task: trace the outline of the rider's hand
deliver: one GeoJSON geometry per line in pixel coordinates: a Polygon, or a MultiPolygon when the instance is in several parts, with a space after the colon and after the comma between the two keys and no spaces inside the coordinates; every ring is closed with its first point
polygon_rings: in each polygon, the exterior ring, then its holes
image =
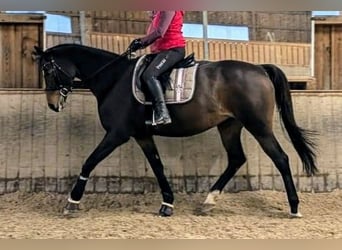
{"type": "Polygon", "coordinates": [[[145,47],[144,46],[142,43],[141,39],[137,38],[139,39],[134,39],[129,46],[128,49],[129,50],[132,52],[134,52],[145,47]]]}

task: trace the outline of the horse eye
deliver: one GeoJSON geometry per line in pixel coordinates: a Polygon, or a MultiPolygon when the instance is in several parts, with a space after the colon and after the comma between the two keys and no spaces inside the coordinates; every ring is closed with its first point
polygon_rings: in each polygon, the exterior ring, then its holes
{"type": "Polygon", "coordinates": [[[52,68],[45,67],[43,70],[44,75],[50,75],[54,73],[52,72],[54,72],[52,68]]]}

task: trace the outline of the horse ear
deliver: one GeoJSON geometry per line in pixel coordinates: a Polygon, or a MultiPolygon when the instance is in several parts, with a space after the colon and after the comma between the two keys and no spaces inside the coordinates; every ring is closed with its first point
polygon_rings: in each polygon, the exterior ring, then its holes
{"type": "Polygon", "coordinates": [[[42,55],[44,53],[42,49],[40,47],[36,46],[34,46],[35,51],[34,52],[38,55],[42,55]]]}
{"type": "Polygon", "coordinates": [[[40,47],[36,46],[34,46],[34,50],[35,49],[32,53],[32,59],[35,61],[39,60],[43,54],[44,53],[42,49],[40,47]]]}

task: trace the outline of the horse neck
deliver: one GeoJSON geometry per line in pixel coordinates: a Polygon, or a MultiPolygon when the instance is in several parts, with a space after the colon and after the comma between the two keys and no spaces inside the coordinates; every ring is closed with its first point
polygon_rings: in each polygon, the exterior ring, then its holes
{"type": "Polygon", "coordinates": [[[70,60],[72,60],[77,68],[79,73],[78,77],[84,80],[90,79],[91,77],[95,77],[96,75],[101,73],[103,66],[104,66],[112,61],[116,60],[120,57],[119,55],[102,52],[98,50],[88,49],[81,47],[74,49],[70,55],[70,60]]]}
{"type": "Polygon", "coordinates": [[[115,54],[104,53],[94,50],[89,50],[81,48],[78,53],[76,49],[74,52],[75,54],[70,56],[74,62],[78,70],[79,76],[78,76],[84,83],[86,88],[89,88],[96,97],[100,97],[106,94],[112,88],[122,79],[123,75],[127,72],[126,76],[129,76],[129,66],[131,65],[130,61],[115,54]],[[76,56],[76,54],[81,55],[82,56],[76,56]]]}

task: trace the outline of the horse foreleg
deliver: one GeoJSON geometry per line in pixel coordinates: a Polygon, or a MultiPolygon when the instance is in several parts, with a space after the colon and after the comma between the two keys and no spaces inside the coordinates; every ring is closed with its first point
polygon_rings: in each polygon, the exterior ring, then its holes
{"type": "Polygon", "coordinates": [[[140,146],[144,153],[156,177],[162,193],[163,201],[159,213],[160,216],[171,216],[173,212],[173,206],[174,196],[168,181],[164,173],[164,167],[161,161],[159,154],[152,136],[147,136],[143,138],[135,138],[139,146],[140,146]]]}
{"type": "Polygon", "coordinates": [[[73,213],[79,210],[79,204],[82,197],[84,193],[87,182],[91,172],[93,171],[97,164],[105,158],[111,153],[113,152],[115,148],[128,141],[130,137],[126,137],[121,134],[117,136],[113,133],[107,133],[99,144],[96,148],[90,155],[87,159],[82,167],[81,173],[76,182],[71,192],[66,205],[63,212],[66,215],[73,213]]]}

